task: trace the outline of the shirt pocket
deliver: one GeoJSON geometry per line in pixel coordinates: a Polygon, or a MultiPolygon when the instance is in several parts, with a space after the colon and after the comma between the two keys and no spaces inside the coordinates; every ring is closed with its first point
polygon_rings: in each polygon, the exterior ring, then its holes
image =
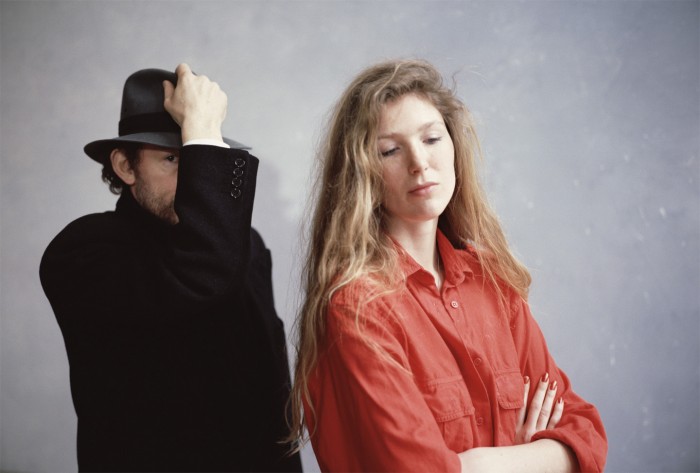
{"type": "Polygon", "coordinates": [[[512,371],[499,372],[495,374],[497,391],[497,397],[499,408],[499,427],[495,433],[496,437],[495,439],[496,445],[512,445],[514,441],[519,413],[524,404],[523,398],[524,392],[524,381],[520,371],[512,371]]]}
{"type": "Polygon", "coordinates": [[[510,371],[500,372],[496,374],[497,395],[499,406],[503,409],[518,409],[522,408],[524,404],[523,400],[524,394],[524,381],[520,371],[510,371]]]}
{"type": "Polygon", "coordinates": [[[474,436],[474,406],[462,376],[454,376],[430,380],[423,384],[422,389],[423,396],[433,415],[441,431],[447,447],[458,453],[466,450],[472,447],[474,436]]]}

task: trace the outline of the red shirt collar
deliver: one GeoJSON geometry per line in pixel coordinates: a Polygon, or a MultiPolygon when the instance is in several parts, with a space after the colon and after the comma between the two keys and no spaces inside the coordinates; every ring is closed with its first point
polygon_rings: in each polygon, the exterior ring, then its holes
{"type": "MultiPolygon", "coordinates": [[[[461,249],[455,249],[447,238],[439,228],[437,231],[437,242],[442,264],[445,272],[445,282],[450,285],[456,285],[462,282],[468,274],[473,277],[474,271],[479,265],[475,252],[461,249]]],[[[399,255],[399,264],[407,279],[415,275],[421,279],[427,276],[426,283],[433,284],[432,276],[420,265],[414,260],[411,256],[397,241],[392,238],[399,255]]]]}

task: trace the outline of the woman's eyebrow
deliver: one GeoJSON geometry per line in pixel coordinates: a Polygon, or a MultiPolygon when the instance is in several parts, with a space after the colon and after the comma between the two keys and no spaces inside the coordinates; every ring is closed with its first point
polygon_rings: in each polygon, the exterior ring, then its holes
{"type": "MultiPolygon", "coordinates": [[[[417,131],[420,132],[431,127],[435,125],[440,125],[446,127],[444,120],[434,120],[426,123],[418,127],[417,131]]],[[[396,135],[401,133],[391,132],[378,136],[378,139],[384,139],[391,138],[396,135]]]]}

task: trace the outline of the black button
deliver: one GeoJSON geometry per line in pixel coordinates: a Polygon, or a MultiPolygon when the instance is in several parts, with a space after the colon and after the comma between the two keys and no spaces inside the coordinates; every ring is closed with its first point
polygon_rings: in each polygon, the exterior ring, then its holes
{"type": "Polygon", "coordinates": [[[234,188],[231,192],[231,196],[234,198],[238,198],[241,196],[242,192],[240,189],[236,188],[234,188]]]}
{"type": "Polygon", "coordinates": [[[239,178],[233,178],[232,183],[233,186],[238,187],[242,186],[243,180],[239,178]]]}
{"type": "Polygon", "coordinates": [[[233,171],[233,174],[238,177],[241,177],[244,173],[243,169],[239,168],[235,168],[233,171]]]}
{"type": "Polygon", "coordinates": [[[242,158],[237,158],[234,162],[235,165],[240,168],[244,166],[245,164],[245,160],[242,158]]]}

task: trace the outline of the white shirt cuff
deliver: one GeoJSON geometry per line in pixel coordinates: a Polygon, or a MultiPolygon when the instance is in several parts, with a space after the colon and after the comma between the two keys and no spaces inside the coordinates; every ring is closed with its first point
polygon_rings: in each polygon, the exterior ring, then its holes
{"type": "Polygon", "coordinates": [[[202,138],[204,139],[193,139],[188,141],[183,144],[183,146],[194,145],[209,145],[216,146],[224,148],[231,148],[228,144],[222,141],[214,139],[208,139],[202,138]]]}

